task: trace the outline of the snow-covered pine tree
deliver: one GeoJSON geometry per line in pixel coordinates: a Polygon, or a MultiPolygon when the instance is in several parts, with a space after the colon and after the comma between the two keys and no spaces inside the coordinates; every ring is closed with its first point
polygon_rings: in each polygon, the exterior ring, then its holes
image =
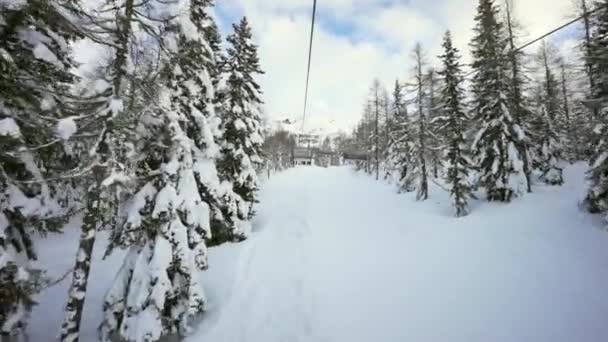
{"type": "MultiPolygon", "coordinates": [[[[92,255],[97,230],[104,216],[103,212],[109,208],[109,199],[102,183],[111,176],[114,163],[113,138],[114,119],[123,111],[122,91],[127,64],[128,48],[128,36],[131,31],[133,0],[126,0],[128,10],[125,10],[125,19],[116,24],[120,27],[121,35],[116,37],[117,48],[113,68],[113,84],[106,85],[111,91],[111,95],[106,96],[104,109],[99,114],[101,125],[98,142],[95,147],[91,149],[92,165],[92,177],[85,196],[85,212],[82,225],[79,245],[72,274],[72,281],[68,293],[68,300],[66,306],[66,316],[61,329],[61,342],[74,342],[79,340],[80,328],[86,295],[92,255]]],[[[87,168],[83,164],[82,169],[87,168]]]]}
{"type": "Polygon", "coordinates": [[[586,206],[591,213],[606,213],[608,209],[608,126],[607,120],[608,84],[608,76],[605,71],[608,70],[608,0],[594,2],[598,9],[591,18],[591,34],[587,60],[589,64],[591,74],[596,77],[591,89],[591,100],[598,111],[599,116],[596,120],[597,124],[593,131],[596,135],[592,153],[591,166],[589,173],[590,186],[585,201],[586,206]]]}
{"type": "Polygon", "coordinates": [[[414,159],[412,171],[412,175],[417,181],[417,200],[428,200],[428,184],[427,157],[429,153],[428,148],[429,135],[427,117],[425,114],[425,103],[428,99],[428,95],[426,91],[426,76],[423,72],[425,62],[424,55],[421,44],[417,43],[413,51],[413,56],[415,63],[415,81],[417,94],[416,99],[416,115],[414,124],[415,130],[412,148],[414,155],[414,159]]]}
{"type": "MultiPolygon", "coordinates": [[[[81,156],[78,172],[86,178],[86,193],[84,197],[84,213],[80,239],[66,305],[66,316],[62,326],[61,337],[62,342],[79,341],[80,327],[86,294],[92,254],[97,229],[114,224],[114,212],[118,207],[118,200],[115,190],[130,182],[131,178],[125,160],[130,163],[128,154],[133,136],[131,121],[131,104],[133,85],[138,83],[128,81],[136,76],[131,49],[138,46],[138,39],[158,42],[168,22],[174,15],[168,10],[175,7],[173,3],[162,1],[148,1],[143,7],[133,0],[116,1],[96,3],[87,8],[82,23],[87,38],[107,48],[107,63],[98,74],[99,78],[92,87],[95,95],[84,109],[87,129],[86,136],[92,136],[96,139],[87,153],[81,156]]],[[[149,51],[153,51],[158,48],[154,46],[149,51]]]]}
{"type": "Polygon", "coordinates": [[[514,16],[513,5],[513,0],[504,0],[506,16],[505,20],[507,32],[508,48],[507,58],[510,69],[509,80],[509,90],[507,99],[509,111],[513,121],[515,122],[517,135],[513,142],[519,153],[522,164],[523,173],[525,176],[526,188],[527,192],[532,192],[532,162],[533,156],[530,155],[529,120],[532,115],[524,91],[526,80],[522,68],[524,55],[522,51],[516,49],[515,45],[516,37],[516,31],[519,25],[514,16]]]}
{"type": "Polygon", "coordinates": [[[365,110],[366,122],[369,128],[369,152],[373,159],[372,172],[375,176],[377,181],[379,179],[379,175],[381,159],[383,153],[382,150],[382,130],[381,128],[382,124],[381,120],[383,115],[381,114],[382,108],[382,94],[384,90],[378,79],[374,79],[370,88],[365,110]]]}
{"type": "MultiPolygon", "coordinates": [[[[583,22],[585,34],[585,39],[582,46],[585,64],[585,69],[588,81],[588,87],[589,91],[587,100],[595,100],[594,89],[596,89],[596,84],[597,70],[594,70],[594,61],[596,52],[595,40],[591,36],[595,34],[594,29],[598,27],[596,19],[602,16],[602,11],[598,12],[591,16],[589,3],[591,2],[593,7],[603,4],[605,8],[605,0],[593,0],[589,1],[585,0],[581,0],[577,5],[580,14],[583,18],[583,22]]],[[[589,121],[593,126],[593,124],[600,114],[599,106],[592,106],[586,111],[589,116],[589,121]]],[[[589,142],[589,145],[593,145],[593,142],[589,142]]],[[[593,151],[587,151],[592,155],[593,151]]],[[[587,146],[591,148],[593,146],[587,146]]]]}
{"type": "MultiPolygon", "coordinates": [[[[145,163],[150,170],[149,179],[139,190],[124,210],[126,218],[120,229],[113,234],[113,243],[130,247],[122,266],[104,301],[104,321],[101,328],[103,340],[108,340],[115,335],[126,341],[155,341],[165,334],[186,331],[191,318],[203,310],[205,299],[203,291],[196,278],[196,272],[207,267],[205,239],[209,234],[210,209],[198,192],[195,170],[195,156],[199,153],[192,139],[186,134],[187,119],[176,105],[172,105],[171,88],[161,91],[161,104],[154,115],[156,120],[147,117],[146,128],[163,148],[160,153],[148,154],[145,163]]],[[[178,65],[170,65],[171,70],[180,70],[178,65]]]]}
{"type": "Polygon", "coordinates": [[[105,315],[102,332],[106,340],[115,334],[128,341],[153,341],[168,333],[186,333],[192,319],[204,309],[205,299],[203,290],[196,278],[196,272],[207,268],[206,241],[212,238],[211,221],[222,221],[232,234],[243,234],[249,223],[243,221],[249,208],[233,191],[231,184],[220,181],[215,163],[220,148],[216,144],[218,124],[214,111],[214,86],[211,74],[215,65],[214,52],[208,43],[208,25],[212,22],[209,12],[210,1],[183,2],[190,12],[181,18],[175,44],[169,36],[165,46],[177,46],[164,67],[163,78],[167,85],[161,89],[162,103],[141,121],[142,140],[151,142],[142,144],[141,159],[138,168],[141,174],[147,174],[137,193],[125,209],[125,219],[113,235],[113,244],[129,248],[129,252],[111,290],[107,294],[104,307],[105,315]],[[162,146],[151,151],[149,146],[162,146]]]}
{"type": "MultiPolygon", "coordinates": [[[[596,129],[601,122],[601,102],[598,102],[593,93],[596,88],[596,78],[599,77],[597,70],[593,70],[594,58],[594,50],[592,38],[593,31],[596,26],[594,22],[596,17],[602,16],[599,12],[589,13],[598,5],[604,6],[605,1],[589,0],[577,0],[575,5],[577,9],[578,14],[583,18],[582,22],[584,31],[584,35],[579,58],[585,63],[584,73],[586,77],[583,79],[582,75],[572,75],[574,86],[577,90],[576,93],[581,92],[585,96],[572,95],[576,100],[571,103],[571,127],[573,136],[576,140],[575,144],[577,159],[582,160],[589,160],[593,159],[595,148],[599,142],[600,136],[596,133],[596,129]]],[[[569,66],[568,73],[576,73],[576,68],[569,66]]]]}
{"type": "Polygon", "coordinates": [[[69,44],[79,37],[72,19],[75,15],[73,3],[53,0],[33,1],[0,1],[0,335],[16,333],[26,325],[29,312],[34,303],[33,296],[43,287],[46,280],[42,270],[32,269],[28,261],[37,259],[35,236],[51,231],[59,231],[67,213],[60,205],[63,189],[46,182],[62,171],[62,167],[58,160],[66,161],[62,141],[72,133],[73,122],[64,103],[67,98],[69,85],[75,80],[71,71],[75,64],[71,58],[69,44]]]}
{"type": "Polygon", "coordinates": [[[544,182],[551,185],[563,185],[562,168],[557,166],[559,160],[558,157],[561,146],[559,142],[559,136],[554,127],[554,121],[551,117],[550,110],[545,102],[540,108],[540,112],[536,114],[538,117],[535,124],[537,130],[534,134],[538,134],[537,141],[538,145],[534,162],[540,173],[540,179],[544,182]]]}
{"type": "Polygon", "coordinates": [[[488,200],[509,202],[513,196],[526,191],[527,185],[523,162],[519,148],[526,137],[510,112],[509,94],[510,92],[508,60],[506,53],[506,42],[503,25],[498,21],[498,9],[493,0],[480,0],[475,18],[476,24],[474,31],[475,35],[471,43],[473,63],[472,68],[475,73],[472,82],[472,109],[477,132],[473,141],[473,154],[474,160],[480,172],[479,183],[486,191],[488,200]]]}
{"type": "MultiPolygon", "coordinates": [[[[565,59],[564,56],[557,55],[555,69],[559,69],[558,80],[560,84],[560,103],[565,118],[562,129],[562,137],[563,157],[571,162],[578,161],[590,161],[592,146],[596,145],[593,131],[595,127],[594,101],[590,99],[591,88],[590,84],[594,84],[594,78],[589,71],[589,46],[585,37],[581,49],[568,52],[574,54],[573,58],[565,59]],[[584,70],[579,66],[584,63],[584,70]]],[[[578,0],[581,16],[586,10],[582,8],[587,6],[585,0],[578,0]]],[[[589,18],[585,17],[585,21],[590,23],[589,18]]],[[[591,27],[589,26],[589,36],[591,27]]]]}
{"type": "MultiPolygon", "coordinates": [[[[222,38],[218,26],[213,18],[208,18],[209,22],[204,28],[204,31],[208,41],[209,46],[213,54],[215,62],[212,69],[209,71],[212,83],[216,88],[221,78],[222,67],[221,62],[223,61],[222,38]]],[[[213,4],[212,0],[206,0],[208,6],[212,6],[213,4]]],[[[220,92],[216,92],[216,96],[220,94],[220,92]]]]}
{"type": "Polygon", "coordinates": [[[471,195],[471,186],[469,182],[469,176],[472,166],[469,147],[465,134],[467,127],[468,120],[464,103],[463,77],[459,51],[453,46],[451,33],[447,30],[443,43],[444,53],[440,57],[444,68],[439,72],[444,84],[440,96],[441,107],[440,114],[435,120],[435,126],[438,134],[444,137],[446,143],[443,147],[444,159],[447,168],[445,177],[445,181],[450,188],[450,192],[457,217],[468,215],[468,200],[471,195]]]}
{"type": "Polygon", "coordinates": [[[375,130],[375,114],[373,94],[373,84],[372,84],[365,99],[361,118],[354,130],[353,135],[355,145],[355,150],[365,155],[366,159],[357,162],[357,170],[362,170],[371,175],[375,170],[375,154],[374,150],[375,144],[375,138],[374,134],[375,130]]]}
{"type": "Polygon", "coordinates": [[[559,78],[560,84],[560,97],[565,119],[564,121],[563,146],[564,157],[571,162],[585,160],[586,141],[590,135],[587,130],[588,124],[589,112],[577,97],[577,92],[573,90],[578,88],[579,80],[577,80],[577,70],[570,67],[562,57],[559,63],[560,74],[559,78]]]}
{"type": "Polygon", "coordinates": [[[370,173],[372,168],[371,165],[373,161],[372,145],[371,140],[371,127],[372,107],[370,102],[366,100],[363,111],[362,119],[359,122],[353,131],[353,143],[352,150],[360,153],[365,156],[365,160],[358,160],[355,166],[358,171],[363,170],[368,173],[370,173]]]}
{"type": "Polygon", "coordinates": [[[440,103],[437,92],[439,88],[439,80],[434,69],[432,68],[427,71],[427,77],[428,97],[426,105],[428,128],[429,137],[433,137],[428,142],[428,158],[433,177],[438,178],[442,163],[440,153],[441,146],[443,143],[442,139],[443,137],[437,134],[437,126],[434,119],[440,114],[440,103]]]}
{"type": "MultiPolygon", "coordinates": [[[[222,41],[218,26],[213,18],[208,14],[208,9],[214,5],[213,0],[191,0],[191,17],[194,30],[205,40],[206,44],[195,43],[188,57],[192,64],[201,66],[195,67],[190,65],[188,70],[195,70],[196,75],[181,75],[185,79],[192,80],[202,88],[206,89],[191,97],[194,105],[204,117],[192,119],[200,127],[191,129],[205,132],[196,133],[214,140],[203,140],[193,137],[199,149],[206,152],[207,156],[216,159],[220,156],[218,145],[222,143],[223,136],[220,126],[218,114],[221,114],[225,89],[219,89],[222,75],[226,61],[221,48],[222,41]],[[207,78],[211,80],[211,87],[201,85],[207,78]],[[209,94],[213,94],[212,98],[208,98],[209,94]]],[[[244,239],[250,229],[248,218],[249,208],[241,196],[235,193],[227,180],[223,182],[218,182],[216,164],[203,163],[208,168],[207,172],[199,172],[197,179],[200,193],[211,207],[211,228],[212,234],[208,237],[207,246],[214,246],[229,241],[238,241],[244,239]]]]}
{"type": "Polygon", "coordinates": [[[270,134],[266,135],[263,147],[266,154],[270,156],[272,160],[272,164],[271,166],[274,171],[278,171],[283,170],[291,166],[291,157],[293,149],[296,147],[296,143],[295,136],[283,128],[280,128],[270,134]]]}
{"type": "Polygon", "coordinates": [[[380,132],[381,138],[381,168],[383,176],[385,180],[388,175],[388,149],[390,138],[389,140],[390,133],[393,128],[393,120],[390,108],[391,107],[389,95],[387,90],[384,86],[382,89],[380,102],[381,114],[380,125],[381,134],[380,132]]]}
{"type": "MultiPolygon", "coordinates": [[[[608,48],[608,0],[594,1],[593,6],[597,9],[590,18],[591,26],[591,34],[587,57],[590,71],[593,76],[593,84],[591,88],[591,100],[604,104],[606,94],[608,87],[608,77],[604,71],[605,64],[608,64],[608,54],[606,51],[608,48]]],[[[594,108],[600,108],[603,106],[594,106],[594,108]]]]}
{"type": "Polygon", "coordinates": [[[218,169],[222,180],[227,180],[233,184],[234,192],[241,196],[249,208],[247,216],[249,219],[254,215],[253,206],[257,201],[258,181],[255,167],[262,162],[260,156],[263,139],[261,111],[262,102],[260,86],[255,82],[255,77],[263,73],[260,67],[256,44],[252,40],[252,32],[247,20],[244,16],[239,24],[233,24],[234,31],[227,39],[229,44],[226,59],[223,63],[223,69],[224,75],[221,104],[221,125],[223,136],[220,147],[222,154],[218,162],[218,169]]]}
{"type": "Polygon", "coordinates": [[[400,80],[396,80],[392,96],[393,96],[392,107],[394,122],[394,128],[391,132],[389,147],[389,165],[396,178],[398,187],[400,192],[409,192],[414,190],[411,174],[412,162],[413,158],[412,151],[412,130],[406,105],[403,96],[403,88],[399,81],[400,80]]]}
{"type": "Polygon", "coordinates": [[[551,69],[551,65],[548,54],[547,47],[543,41],[539,56],[544,75],[541,88],[539,112],[535,114],[537,117],[534,133],[533,135],[536,149],[535,156],[533,163],[534,168],[539,170],[541,180],[548,184],[555,185],[560,185],[563,183],[562,170],[557,164],[562,157],[559,129],[562,116],[559,95],[559,85],[551,69]]]}
{"type": "MultiPolygon", "coordinates": [[[[227,88],[222,91],[215,91],[221,80],[225,60],[221,50],[221,39],[218,28],[208,10],[214,3],[210,0],[197,0],[191,2],[192,14],[192,21],[203,40],[207,42],[208,49],[202,42],[190,48],[194,51],[188,52],[189,60],[184,60],[181,64],[191,63],[187,66],[192,70],[193,75],[186,75],[206,90],[193,98],[192,105],[198,108],[206,120],[190,115],[192,124],[198,127],[194,129],[202,132],[193,137],[199,149],[205,152],[205,156],[210,159],[197,163],[197,179],[200,193],[212,209],[211,235],[208,241],[208,246],[214,246],[227,241],[239,241],[246,238],[250,230],[249,218],[251,205],[241,194],[236,193],[229,180],[218,181],[218,169],[212,161],[220,157],[220,149],[218,145],[222,143],[223,133],[220,127],[221,123],[217,113],[222,113],[223,100],[227,88]],[[209,78],[212,86],[202,84],[209,78]]],[[[255,147],[261,150],[261,145],[255,147]]],[[[180,82],[186,83],[187,79],[180,82]]]]}
{"type": "Polygon", "coordinates": [[[560,104],[564,115],[562,135],[564,158],[572,162],[577,159],[574,145],[574,140],[572,126],[572,113],[570,97],[570,91],[568,85],[568,81],[565,62],[563,58],[559,58],[559,69],[560,73],[559,80],[559,92],[560,104]]]}
{"type": "Polygon", "coordinates": [[[363,112],[363,117],[361,123],[361,131],[362,137],[361,141],[362,145],[362,151],[364,151],[367,156],[364,167],[366,172],[371,175],[375,169],[375,140],[374,136],[375,128],[375,115],[374,104],[373,99],[368,97],[365,101],[363,112]]]}
{"type": "Polygon", "coordinates": [[[583,49],[585,57],[585,66],[586,72],[589,82],[589,86],[592,88],[594,84],[594,76],[591,70],[590,60],[591,52],[590,54],[591,38],[591,26],[590,17],[588,9],[587,0],[579,0],[577,7],[579,13],[583,18],[583,22],[585,33],[585,40],[583,44],[583,49]]]}

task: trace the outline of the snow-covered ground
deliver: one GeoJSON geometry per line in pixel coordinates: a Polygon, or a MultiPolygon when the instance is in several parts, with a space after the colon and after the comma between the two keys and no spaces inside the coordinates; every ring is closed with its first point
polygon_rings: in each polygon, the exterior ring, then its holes
{"type": "MultiPolygon", "coordinates": [[[[507,205],[475,202],[470,217],[453,219],[447,194],[432,187],[431,200],[417,203],[411,195],[398,195],[391,186],[344,168],[299,167],[275,176],[265,183],[252,237],[246,242],[210,249],[210,270],[199,275],[207,288],[209,307],[202,322],[188,341],[240,342],[307,341],[331,342],[350,341],[464,341],[603,342],[608,340],[608,232],[602,230],[598,219],[579,210],[577,204],[584,192],[584,166],[580,164],[566,169],[566,184],[562,187],[537,187],[535,192],[507,205]]],[[[83,341],[96,341],[96,327],[101,321],[101,300],[121,260],[120,254],[100,262],[103,248],[97,248],[90,295],[87,299],[83,341]]],[[[41,295],[30,324],[30,340],[46,341],[58,333],[69,278],[41,295]]],[[[51,268],[51,275],[59,275],[72,264],[77,234],[71,233],[44,241],[40,262],[51,268]]]]}

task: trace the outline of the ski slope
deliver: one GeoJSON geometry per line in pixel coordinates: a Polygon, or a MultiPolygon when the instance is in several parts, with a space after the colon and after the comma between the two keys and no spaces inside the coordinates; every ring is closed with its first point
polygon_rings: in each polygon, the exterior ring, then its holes
{"type": "Polygon", "coordinates": [[[260,230],[246,243],[213,250],[207,280],[211,305],[203,323],[189,341],[264,341],[318,341],[322,342],[355,341],[464,341],[602,342],[608,340],[608,233],[600,230],[595,218],[580,211],[576,205],[584,190],[584,165],[567,169],[568,184],[560,188],[543,187],[509,205],[490,204],[482,201],[475,203],[472,214],[464,219],[452,218],[447,195],[434,188],[431,200],[424,203],[415,202],[411,195],[397,195],[392,187],[345,168],[295,168],[273,178],[264,186],[257,224],[260,230]]]}
{"type": "MultiPolygon", "coordinates": [[[[376,342],[431,341],[460,342],[608,342],[608,232],[601,230],[599,219],[578,209],[577,204],[584,194],[584,165],[579,164],[566,169],[566,184],[562,187],[541,187],[508,205],[474,202],[471,215],[460,219],[453,218],[447,194],[433,185],[430,200],[416,203],[412,194],[397,195],[393,186],[345,168],[300,167],[275,175],[264,183],[253,236],[246,241],[210,249],[210,270],[199,274],[208,296],[207,312],[186,341],[241,342],[376,342]]],[[[82,341],[98,341],[97,328],[101,322],[103,297],[122,262],[122,251],[102,261],[107,235],[102,233],[95,248],[89,290],[85,304],[82,341]]],[[[28,327],[29,341],[52,341],[58,336],[70,278],[39,295],[28,327]]],[[[77,217],[64,234],[51,236],[40,243],[39,263],[55,279],[71,267],[78,242],[77,217]]]]}

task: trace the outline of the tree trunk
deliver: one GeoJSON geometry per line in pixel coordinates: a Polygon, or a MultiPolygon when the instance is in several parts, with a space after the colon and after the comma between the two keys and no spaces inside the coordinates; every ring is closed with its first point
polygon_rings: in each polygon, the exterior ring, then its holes
{"type": "Polygon", "coordinates": [[[424,75],[422,69],[422,50],[419,44],[415,50],[417,78],[418,96],[417,100],[419,120],[419,134],[418,138],[419,142],[418,160],[420,172],[420,186],[418,190],[417,199],[420,200],[428,200],[428,184],[426,162],[425,153],[426,155],[426,144],[425,140],[426,136],[426,125],[423,105],[424,81],[424,75]]]}
{"type": "MultiPolygon", "coordinates": [[[[435,117],[436,104],[435,101],[435,74],[432,69],[429,74],[429,88],[430,92],[429,97],[430,95],[429,102],[430,106],[429,111],[429,120],[432,121],[435,117]]],[[[436,180],[438,177],[439,160],[438,151],[434,148],[438,145],[433,145],[431,148],[432,164],[433,172],[433,176],[436,180]]]]}
{"type": "Polygon", "coordinates": [[[79,246],[76,256],[76,262],[72,274],[72,281],[68,296],[68,300],[66,308],[66,317],[61,330],[61,342],[74,342],[79,340],[79,334],[87,288],[93,249],[96,236],[101,190],[102,174],[103,170],[95,170],[98,174],[95,185],[89,189],[87,196],[86,214],[83,220],[79,246]]]}

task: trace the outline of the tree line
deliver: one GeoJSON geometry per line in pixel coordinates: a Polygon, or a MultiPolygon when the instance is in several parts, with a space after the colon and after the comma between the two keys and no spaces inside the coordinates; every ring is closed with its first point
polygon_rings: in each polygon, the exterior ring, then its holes
{"type": "Polygon", "coordinates": [[[591,161],[588,176],[590,187],[583,204],[591,213],[606,213],[608,209],[608,153],[605,146],[608,129],[606,116],[608,85],[605,80],[608,66],[608,1],[577,0],[585,34],[580,43],[580,60],[569,63],[553,44],[541,40],[537,53],[526,54],[517,45],[521,28],[514,15],[510,0],[479,0],[475,18],[474,36],[470,43],[471,65],[463,65],[461,53],[454,45],[450,30],[444,34],[439,67],[429,67],[422,45],[417,44],[412,53],[413,79],[408,82],[396,81],[391,94],[376,80],[372,85],[364,106],[363,117],[350,137],[349,146],[368,153],[369,159],[358,166],[377,177],[394,179],[402,192],[415,192],[419,201],[429,198],[429,182],[436,182],[450,192],[456,217],[469,214],[469,200],[480,193],[489,201],[509,202],[514,198],[533,191],[536,184],[542,183],[557,186],[563,184],[563,167],[566,162],[591,161]]]}
{"type": "Polygon", "coordinates": [[[78,341],[94,244],[99,230],[109,231],[108,255],[118,248],[127,250],[123,265],[113,279],[103,305],[104,317],[100,329],[102,339],[118,338],[127,341],[155,341],[167,334],[186,334],[193,320],[205,309],[206,300],[197,272],[208,268],[207,247],[248,237],[259,187],[256,171],[261,162],[261,149],[264,139],[261,116],[262,92],[254,78],[263,73],[249,23],[245,17],[236,24],[224,43],[212,14],[212,0],[119,0],[92,2],[73,0],[30,0],[26,1],[0,1],[0,331],[2,335],[23,332],[36,294],[56,282],[31,265],[47,233],[60,233],[67,222],[77,220],[81,229],[61,334],[61,341],[78,341]],[[78,48],[95,50],[99,56],[87,65],[78,65],[74,54],[78,48]]]}

